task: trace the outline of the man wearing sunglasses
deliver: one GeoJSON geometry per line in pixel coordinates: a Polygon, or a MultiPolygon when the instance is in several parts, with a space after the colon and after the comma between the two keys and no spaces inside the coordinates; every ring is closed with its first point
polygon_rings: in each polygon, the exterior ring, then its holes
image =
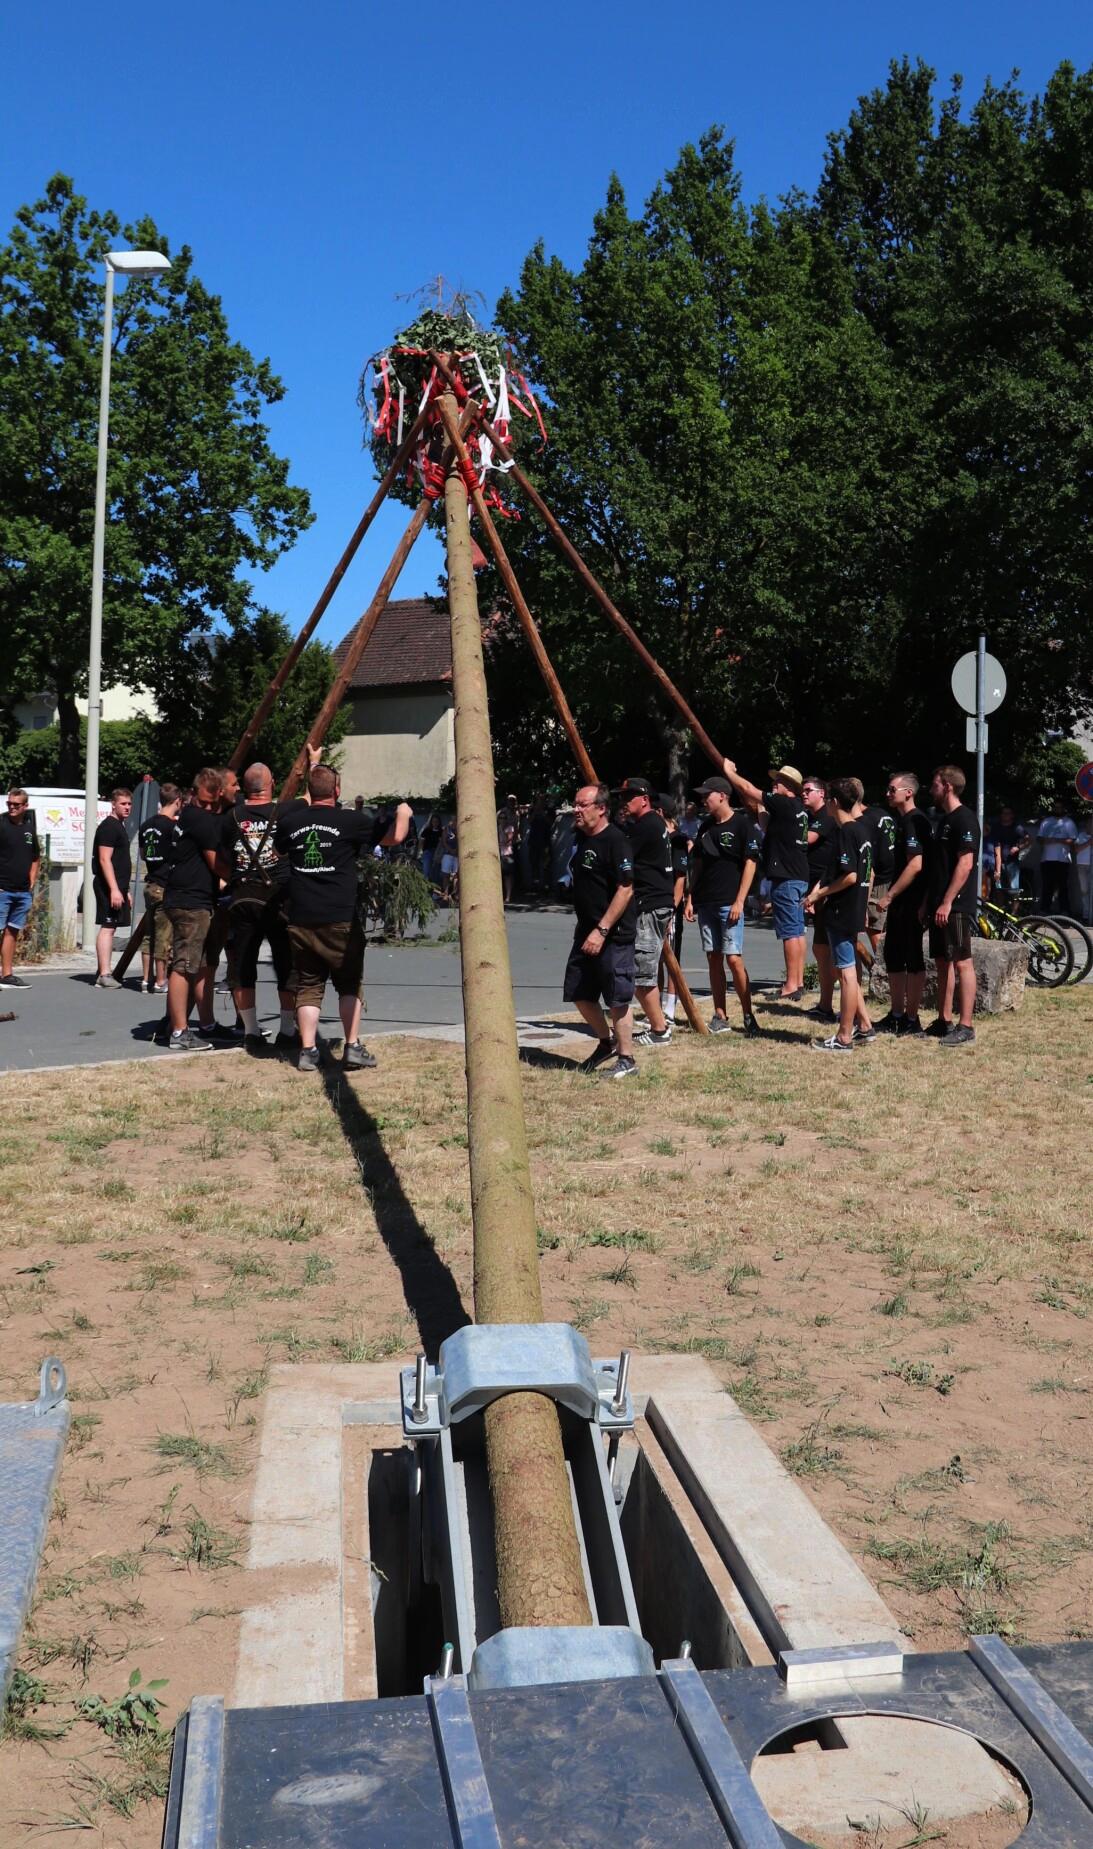
{"type": "Polygon", "coordinates": [[[14,789],[7,794],[5,815],[0,820],[0,989],[28,989],[31,984],[13,971],[16,941],[30,914],[33,890],[39,870],[40,848],[33,820],[29,811],[29,799],[26,790],[14,789]]]}

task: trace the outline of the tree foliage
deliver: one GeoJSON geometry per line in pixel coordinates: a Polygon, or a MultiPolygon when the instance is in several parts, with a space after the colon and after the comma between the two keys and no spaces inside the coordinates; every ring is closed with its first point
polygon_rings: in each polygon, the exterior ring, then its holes
{"type": "MultiPolygon", "coordinates": [[[[725,748],[754,772],[781,758],[877,778],[896,762],[921,768],[964,751],[964,721],[949,693],[950,667],[983,628],[1010,676],[1007,702],[991,721],[991,770],[1013,781],[1045,730],[1069,731],[1093,700],[1090,371],[1093,350],[1093,77],[1061,65],[1040,99],[993,84],[967,109],[958,85],[938,104],[932,70],[903,60],[831,138],[817,195],[744,209],[731,144],[717,128],[687,148],[636,216],[613,178],[579,270],[535,247],[497,316],[550,405],[551,446],[528,469],[602,582],[725,748]]],[[[609,777],[639,768],[682,779],[695,766],[677,721],[530,516],[505,536],[597,766],[609,777]]],[[[487,640],[508,778],[517,774],[524,739],[528,774],[539,780],[552,754],[565,774],[564,742],[542,725],[546,698],[514,635],[501,586],[488,573],[485,598],[500,612],[487,640]]]]}
{"type": "Polygon", "coordinates": [[[245,632],[257,619],[246,571],[266,570],[310,521],[307,493],[289,482],[289,464],[270,447],[262,412],[284,394],[272,367],[231,338],[220,301],[197,278],[188,246],[173,252],[151,218],[123,227],[113,214],[92,211],[67,177],[56,175],[39,201],[21,208],[0,260],[0,608],[8,675],[19,676],[18,694],[54,690],[61,719],[61,774],[67,782],[79,775],[76,695],[85,692],[103,308],[103,255],[120,243],[170,253],[171,272],[154,279],[130,279],[115,297],[103,628],[103,686],[124,682],[158,694],[166,679],[177,690],[203,672],[211,634],[245,632]]]}

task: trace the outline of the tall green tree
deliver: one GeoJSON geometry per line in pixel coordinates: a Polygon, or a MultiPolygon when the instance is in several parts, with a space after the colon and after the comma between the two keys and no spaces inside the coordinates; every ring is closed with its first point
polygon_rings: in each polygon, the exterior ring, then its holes
{"type": "Polygon", "coordinates": [[[129,281],[116,297],[112,364],[103,640],[104,686],[123,681],[157,692],[203,670],[195,638],[244,629],[255,617],[248,571],[266,570],[311,520],[307,493],[289,482],[289,464],[272,450],[262,413],[283,396],[283,385],[270,366],[231,338],[221,302],[197,278],[188,246],[175,251],[148,217],[125,227],[112,213],[92,211],[65,175],[55,175],[40,200],[19,210],[9,241],[0,251],[0,615],[9,692],[56,691],[61,731],[60,775],[69,783],[80,775],[76,696],[85,690],[103,304],[103,255],[121,242],[170,254],[173,269],[161,278],[129,281]]]}

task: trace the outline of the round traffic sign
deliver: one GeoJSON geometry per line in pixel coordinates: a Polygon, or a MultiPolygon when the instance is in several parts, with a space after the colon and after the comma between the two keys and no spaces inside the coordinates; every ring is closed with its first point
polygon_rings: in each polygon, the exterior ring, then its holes
{"type": "MultiPolygon", "coordinates": [[[[954,696],[959,706],[970,715],[976,715],[976,679],[977,657],[973,650],[959,658],[952,672],[951,683],[954,696]]],[[[1007,684],[1005,672],[998,660],[988,653],[984,663],[984,714],[989,715],[998,709],[1004,700],[1007,684]]]]}
{"type": "Polygon", "coordinates": [[[1087,762],[1077,772],[1074,780],[1076,791],[1083,800],[1087,802],[1093,801],[1093,762],[1087,762]]]}

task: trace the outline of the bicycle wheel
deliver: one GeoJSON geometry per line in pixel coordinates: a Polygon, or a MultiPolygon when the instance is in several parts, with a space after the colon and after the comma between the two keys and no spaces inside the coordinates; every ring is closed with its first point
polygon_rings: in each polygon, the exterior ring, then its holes
{"type": "Polygon", "coordinates": [[[1042,921],[1037,918],[1036,923],[1046,922],[1064,934],[1070,943],[1073,954],[1073,965],[1069,980],[1071,984],[1083,981],[1093,968],[1093,937],[1087,927],[1078,920],[1066,914],[1053,914],[1049,919],[1042,921]]]}
{"type": "Polygon", "coordinates": [[[1069,979],[1074,963],[1074,952],[1070,940],[1052,918],[1023,918],[1013,933],[1014,940],[1024,943],[1029,951],[1028,980],[1038,986],[1056,987],[1063,986],[1069,979]]]}

